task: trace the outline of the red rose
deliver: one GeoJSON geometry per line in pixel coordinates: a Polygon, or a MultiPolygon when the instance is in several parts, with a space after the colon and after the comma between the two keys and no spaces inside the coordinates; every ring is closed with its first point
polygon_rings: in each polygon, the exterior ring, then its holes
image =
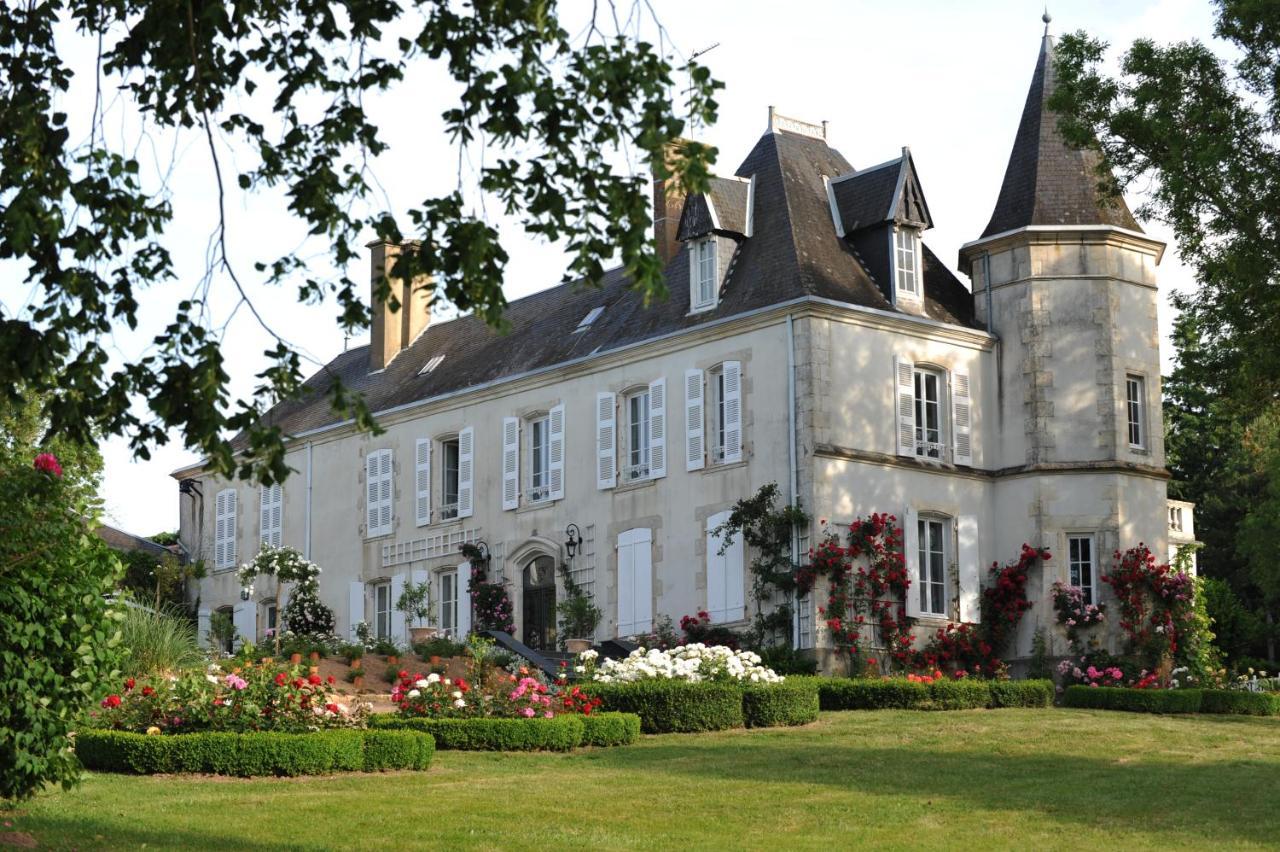
{"type": "Polygon", "coordinates": [[[101,705],[105,708],[115,708],[120,706],[121,702],[120,696],[116,694],[111,694],[102,700],[101,705]]]}
{"type": "Polygon", "coordinates": [[[305,685],[306,682],[300,677],[296,677],[292,682],[295,688],[300,688],[305,685]]]}
{"type": "Polygon", "coordinates": [[[319,685],[323,682],[321,678],[318,674],[313,674],[309,676],[308,681],[311,685],[319,685]]]}
{"type": "Polygon", "coordinates": [[[35,457],[33,464],[34,468],[43,472],[50,473],[58,477],[62,476],[63,471],[55,456],[49,453],[41,453],[35,457]]]}
{"type": "Polygon", "coordinates": [[[329,675],[327,678],[327,683],[331,685],[335,683],[335,679],[333,675],[329,675]]]}
{"type": "Polygon", "coordinates": [[[144,686],[141,692],[144,697],[149,697],[155,693],[155,689],[148,685],[149,686],[144,686]]]}
{"type": "Polygon", "coordinates": [[[276,675],[275,680],[275,684],[278,686],[284,686],[288,680],[287,675],[283,672],[281,672],[276,675]]]}
{"type": "Polygon", "coordinates": [[[126,691],[131,691],[135,686],[136,682],[134,678],[131,677],[126,679],[124,683],[126,691]]]}

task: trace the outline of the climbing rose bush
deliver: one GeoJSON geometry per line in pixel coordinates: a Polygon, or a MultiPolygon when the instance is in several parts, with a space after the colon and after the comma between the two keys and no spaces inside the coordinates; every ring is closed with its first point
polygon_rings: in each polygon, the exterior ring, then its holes
{"type": "Polygon", "coordinates": [[[736,650],[723,646],[708,646],[696,643],[665,650],[639,648],[623,660],[606,660],[594,669],[593,679],[600,682],[629,682],[653,679],[683,680],[692,682],[715,681],[721,682],[734,681],[757,683],[781,683],[784,678],[762,664],[761,657],[753,652],[736,650]]]}

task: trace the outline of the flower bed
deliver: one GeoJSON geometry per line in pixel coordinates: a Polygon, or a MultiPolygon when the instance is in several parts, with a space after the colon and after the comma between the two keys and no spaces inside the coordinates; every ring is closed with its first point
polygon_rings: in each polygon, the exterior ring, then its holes
{"type": "Polygon", "coordinates": [[[744,725],[742,688],[735,683],[693,682],[682,680],[640,680],[626,683],[595,682],[583,685],[584,692],[601,700],[601,709],[639,715],[643,733],[683,733],[722,730],[744,725]]]}
{"type": "Polygon", "coordinates": [[[387,714],[373,716],[370,723],[377,729],[422,731],[431,734],[440,750],[525,751],[568,751],[583,745],[608,746],[629,744],[637,739],[640,731],[640,719],[632,714],[604,713],[591,716],[566,715],[549,718],[409,718],[387,714]]]}
{"type": "Polygon", "coordinates": [[[1201,689],[1137,689],[1113,687],[1090,687],[1074,685],[1068,687],[1063,694],[1063,704],[1068,707],[1168,714],[1200,712],[1203,694],[1201,689]]]}
{"type": "Polygon", "coordinates": [[[822,710],[868,710],[891,709],[934,710],[1015,707],[1045,707],[1051,705],[1054,691],[1052,682],[1045,680],[1006,681],[899,679],[844,679],[815,677],[822,710]]]}
{"type": "Polygon", "coordinates": [[[768,727],[801,725],[811,723],[817,720],[820,711],[817,685],[806,679],[795,679],[782,684],[748,687],[743,691],[742,702],[744,721],[747,727],[768,727]]]}
{"type": "Polygon", "coordinates": [[[75,736],[75,752],[88,769],[145,774],[166,773],[206,773],[237,776],[288,776],[322,774],[341,771],[374,771],[398,769],[427,770],[436,746],[430,735],[412,731],[331,730],[302,733],[257,732],[243,734],[211,731],[171,735],[148,735],[112,730],[84,730],[75,736]]]}
{"type": "Polygon", "coordinates": [[[579,657],[583,664],[579,671],[589,679],[602,683],[626,683],[650,680],[675,680],[693,682],[781,683],[784,678],[763,665],[759,655],[749,651],[741,651],[725,646],[710,646],[694,643],[665,650],[639,648],[622,660],[607,659],[597,666],[594,652],[585,653],[579,657]]]}
{"type": "Polygon", "coordinates": [[[1280,715],[1280,693],[1268,692],[1253,692],[1242,690],[1203,689],[1200,713],[1270,716],[1280,715]]]}

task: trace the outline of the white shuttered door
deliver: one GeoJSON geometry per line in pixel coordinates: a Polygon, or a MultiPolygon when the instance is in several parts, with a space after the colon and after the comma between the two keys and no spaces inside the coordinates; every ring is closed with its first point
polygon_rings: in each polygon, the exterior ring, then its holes
{"type": "Polygon", "coordinates": [[[616,407],[615,394],[605,392],[597,394],[596,411],[597,457],[597,489],[612,489],[616,483],[616,407]]]}
{"type": "Polygon", "coordinates": [[[913,508],[907,508],[903,515],[904,553],[909,581],[909,586],[906,596],[906,612],[909,617],[918,617],[922,614],[918,519],[918,514],[913,508]]]}
{"type": "Polygon", "coordinates": [[[457,517],[463,518],[472,516],[473,512],[474,427],[466,427],[458,433],[458,506],[457,517]]]}
{"type": "Polygon", "coordinates": [[[666,412],[665,379],[661,378],[649,383],[649,401],[650,477],[655,479],[666,476],[666,412]]]}
{"type": "Polygon", "coordinates": [[[618,540],[618,636],[628,636],[647,632],[651,629],[652,615],[652,575],[651,530],[645,528],[628,530],[620,534],[618,540]]]}
{"type": "Polygon", "coordinates": [[[406,574],[398,574],[391,577],[390,590],[390,639],[397,644],[404,644],[406,637],[406,617],[403,611],[396,609],[396,605],[400,599],[405,589],[406,574]]]}
{"type": "Polygon", "coordinates": [[[961,622],[970,623],[977,623],[981,621],[980,603],[980,557],[978,523],[976,517],[971,515],[960,515],[957,520],[957,556],[959,587],[959,617],[961,622]]]}
{"type": "Polygon", "coordinates": [[[724,464],[742,461],[742,414],[741,391],[741,361],[727,361],[722,364],[723,381],[724,435],[723,458],[724,464]]]}
{"type": "Polygon", "coordinates": [[[471,607],[470,584],[472,566],[468,560],[458,564],[457,573],[457,613],[456,617],[457,627],[456,641],[464,641],[470,632],[471,626],[471,607]]]}
{"type": "Polygon", "coordinates": [[[503,489],[502,506],[503,510],[513,510],[519,506],[519,444],[520,422],[518,418],[508,417],[503,419],[502,440],[502,453],[503,489]]]}
{"type": "Polygon", "coordinates": [[[428,439],[418,439],[415,443],[415,521],[417,526],[425,526],[431,524],[431,467],[432,441],[428,439]]]}
{"type": "Polygon", "coordinates": [[[705,464],[705,415],[703,370],[686,370],[684,385],[686,434],[686,470],[691,471],[702,469],[705,464]]]}
{"type": "Polygon", "coordinates": [[[731,512],[725,511],[709,517],[706,523],[707,594],[707,610],[713,622],[733,621],[742,617],[745,603],[745,594],[743,570],[743,547],[741,534],[734,536],[732,544],[719,553],[724,546],[724,536],[715,534],[714,530],[729,519],[731,512]]]}
{"type": "Polygon", "coordinates": [[[548,469],[551,500],[559,500],[564,498],[564,464],[565,406],[561,404],[552,408],[549,413],[549,458],[548,469]]]}

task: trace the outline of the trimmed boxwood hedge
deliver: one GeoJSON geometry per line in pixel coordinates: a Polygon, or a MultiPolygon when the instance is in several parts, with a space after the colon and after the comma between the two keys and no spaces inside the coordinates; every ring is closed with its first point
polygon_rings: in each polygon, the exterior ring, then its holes
{"type": "Polygon", "coordinates": [[[436,746],[431,737],[414,732],[331,730],[301,734],[266,732],[243,733],[211,732],[149,736],[137,733],[105,730],[87,730],[77,733],[75,750],[82,763],[88,769],[145,774],[166,773],[209,773],[234,776],[295,775],[323,774],[340,771],[375,771],[387,769],[427,769],[436,746]]]}
{"type": "Polygon", "coordinates": [[[1265,716],[1280,715],[1280,693],[1257,693],[1239,690],[1205,689],[1202,694],[1200,713],[1251,715],[1265,716]]]}
{"type": "Polygon", "coordinates": [[[1203,694],[1201,689],[1141,689],[1074,685],[1067,687],[1063,695],[1063,704],[1068,707],[1168,714],[1200,712],[1203,694]]]}
{"type": "Polygon", "coordinates": [[[1052,682],[1045,680],[1007,681],[985,681],[981,680],[939,681],[928,684],[897,678],[876,679],[815,678],[819,694],[821,710],[866,710],[889,709],[944,710],[979,708],[1021,707],[1042,707],[1051,705],[1054,690],[1052,682]]]}
{"type": "Polygon", "coordinates": [[[743,690],[737,684],[670,680],[646,680],[626,683],[592,683],[584,685],[583,690],[601,699],[603,710],[637,714],[641,721],[641,730],[645,733],[683,733],[722,730],[743,726],[743,690]]]}
{"type": "Polygon", "coordinates": [[[749,727],[793,726],[816,722],[819,712],[818,686],[807,678],[788,679],[784,683],[764,686],[751,686],[744,689],[742,698],[744,722],[749,727]]]}
{"type": "Polygon", "coordinates": [[[581,716],[567,715],[550,718],[405,718],[388,714],[372,716],[370,726],[380,729],[396,729],[421,731],[433,735],[437,749],[445,750],[532,751],[538,750],[569,751],[584,743],[584,725],[581,716]]]}
{"type": "Polygon", "coordinates": [[[638,715],[630,713],[608,712],[598,712],[582,718],[584,729],[582,743],[585,746],[610,747],[631,744],[638,740],[641,732],[641,721],[638,715]]]}

